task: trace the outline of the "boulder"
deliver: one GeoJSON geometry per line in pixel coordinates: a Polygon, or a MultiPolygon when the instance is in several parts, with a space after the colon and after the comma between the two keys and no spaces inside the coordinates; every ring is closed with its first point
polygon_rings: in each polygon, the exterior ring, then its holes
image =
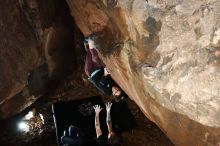
{"type": "MultiPolygon", "coordinates": [[[[50,83],[53,84],[63,80],[72,75],[75,77],[78,70],[77,61],[79,60],[80,56],[76,54],[75,48],[77,43],[79,43],[78,38],[82,38],[82,35],[76,26],[68,10],[68,6],[66,2],[62,0],[53,1],[55,0],[9,0],[0,2],[0,60],[0,114],[0,119],[4,118],[8,118],[22,111],[34,103],[36,100],[44,95],[48,92],[50,83]]],[[[82,41],[80,45],[82,46],[82,41]]]]}
{"type": "Polygon", "coordinates": [[[220,36],[220,1],[216,0],[200,0],[196,1],[192,0],[120,0],[82,0],[78,1],[72,0],[67,0],[71,13],[75,20],[77,25],[86,36],[92,33],[96,35],[96,45],[101,57],[106,65],[110,70],[111,75],[132,100],[137,103],[145,115],[154,122],[165,132],[175,145],[183,146],[196,145],[202,146],[208,145],[216,146],[220,144],[220,74],[219,70],[220,62],[220,46],[219,42],[220,36]]]}
{"type": "Polygon", "coordinates": [[[0,8],[0,38],[1,36],[0,43],[0,71],[1,69],[0,78],[0,104],[2,104],[11,98],[15,95],[22,91],[22,90],[26,85],[28,77],[32,69],[37,66],[41,63],[42,56],[40,52],[42,51],[33,30],[26,19],[26,18],[22,11],[19,7],[18,1],[14,0],[10,0],[6,1],[1,1],[0,8]]]}

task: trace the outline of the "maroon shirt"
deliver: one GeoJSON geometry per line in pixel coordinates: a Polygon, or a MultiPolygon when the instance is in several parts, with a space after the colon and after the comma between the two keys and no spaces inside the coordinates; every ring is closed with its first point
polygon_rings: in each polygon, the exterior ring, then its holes
{"type": "Polygon", "coordinates": [[[87,50],[87,54],[85,59],[85,63],[84,70],[86,75],[89,76],[90,76],[93,71],[98,68],[103,68],[103,64],[99,57],[97,52],[96,49],[92,48],[94,49],[89,49],[87,50]]]}

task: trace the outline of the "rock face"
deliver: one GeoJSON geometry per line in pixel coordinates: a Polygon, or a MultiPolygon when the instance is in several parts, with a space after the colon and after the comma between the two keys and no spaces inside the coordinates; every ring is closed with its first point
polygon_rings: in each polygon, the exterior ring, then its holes
{"type": "Polygon", "coordinates": [[[3,104],[10,100],[13,96],[20,93],[26,86],[28,77],[32,69],[40,64],[41,60],[43,56],[39,54],[41,50],[40,50],[38,41],[34,33],[32,28],[31,28],[26,20],[25,16],[22,12],[18,7],[18,2],[14,0],[7,1],[1,1],[0,8],[0,28],[1,26],[0,35],[1,39],[0,40],[0,71],[1,69],[0,78],[0,99],[1,109],[3,104]]]}
{"type": "Polygon", "coordinates": [[[220,74],[219,70],[220,64],[220,49],[219,45],[220,33],[220,0],[200,0],[196,1],[192,0],[126,0],[82,0],[78,1],[72,0],[67,0],[71,13],[80,29],[86,36],[93,32],[96,36],[96,44],[102,58],[107,66],[111,71],[111,75],[126,92],[132,100],[136,102],[147,117],[156,123],[168,136],[176,145],[184,146],[195,145],[204,146],[202,145],[216,146],[220,145],[220,74]]]}
{"type": "MultiPolygon", "coordinates": [[[[20,112],[30,105],[47,92],[51,80],[59,81],[65,78],[69,75],[77,72],[77,57],[75,49],[75,46],[77,39],[75,35],[79,34],[74,23],[73,19],[70,14],[66,2],[62,0],[15,0],[0,1],[0,71],[0,119],[12,116],[20,112]]],[[[78,35],[79,39],[80,35],[78,35]]]]}

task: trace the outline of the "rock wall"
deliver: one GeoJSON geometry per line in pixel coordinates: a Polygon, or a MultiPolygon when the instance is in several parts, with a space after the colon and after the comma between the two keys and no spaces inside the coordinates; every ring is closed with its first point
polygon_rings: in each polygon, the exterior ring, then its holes
{"type": "Polygon", "coordinates": [[[18,9],[19,3],[14,0],[10,0],[8,1],[1,1],[0,8],[0,27],[1,25],[0,35],[1,39],[0,40],[0,71],[1,69],[0,78],[0,99],[1,109],[3,104],[10,100],[13,96],[20,93],[26,86],[28,77],[32,69],[39,65],[43,56],[41,55],[41,51],[42,51],[39,47],[39,43],[31,27],[26,20],[25,16],[19,8],[18,9]]]}
{"type": "MultiPolygon", "coordinates": [[[[70,15],[68,7],[66,2],[62,0],[10,0],[4,1],[4,0],[0,2],[0,71],[0,119],[12,116],[20,112],[32,104],[41,96],[48,92],[50,85],[64,79],[69,75],[74,74],[75,78],[78,71],[77,60],[81,59],[75,50],[78,40],[82,38],[82,35],[74,23],[73,19],[70,15]]],[[[82,46],[82,41],[80,45],[82,46]]]]}
{"type": "Polygon", "coordinates": [[[147,117],[153,121],[165,132],[175,145],[186,146],[219,146],[220,144],[220,75],[219,68],[220,64],[219,60],[220,52],[219,48],[220,30],[220,0],[113,0],[82,0],[78,1],[72,0],[66,0],[69,5],[71,13],[80,29],[86,36],[92,33],[96,34],[96,44],[102,58],[107,66],[110,70],[112,76],[117,82],[126,92],[132,100],[136,102],[147,117]]]}

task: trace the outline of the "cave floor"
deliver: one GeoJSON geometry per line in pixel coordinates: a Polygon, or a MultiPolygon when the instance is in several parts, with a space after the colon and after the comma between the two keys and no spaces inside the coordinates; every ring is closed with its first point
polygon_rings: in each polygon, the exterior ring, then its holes
{"type": "MultiPolygon", "coordinates": [[[[0,127],[1,131],[0,136],[0,141],[1,145],[8,146],[56,146],[57,144],[55,131],[51,109],[51,104],[58,101],[63,101],[74,100],[80,97],[86,97],[93,96],[99,94],[97,90],[92,87],[89,83],[82,80],[83,81],[68,81],[64,82],[57,87],[52,94],[49,94],[43,97],[21,115],[14,117],[9,120],[5,121],[0,121],[0,127]],[[35,117],[31,119],[32,124],[32,129],[28,132],[18,132],[16,125],[17,121],[26,113],[30,110],[34,110],[35,112],[35,117]],[[42,120],[37,116],[40,112],[44,118],[44,124],[42,124],[42,120]]],[[[132,112],[138,123],[138,127],[132,131],[126,132],[122,134],[123,142],[122,146],[174,146],[171,142],[163,132],[152,122],[145,117],[139,108],[134,102],[127,98],[127,102],[132,112]]],[[[109,99],[103,95],[102,97],[104,101],[108,101],[109,99]]]]}

